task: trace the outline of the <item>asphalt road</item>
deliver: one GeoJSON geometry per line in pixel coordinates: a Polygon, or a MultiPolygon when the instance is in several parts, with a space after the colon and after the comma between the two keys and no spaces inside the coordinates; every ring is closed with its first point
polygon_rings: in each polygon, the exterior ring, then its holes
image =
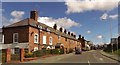
{"type": "Polygon", "coordinates": [[[25,63],[87,63],[87,65],[92,65],[94,63],[108,63],[110,64],[114,63],[118,64],[118,62],[109,58],[106,57],[101,54],[100,51],[96,50],[91,50],[93,51],[82,52],[84,53],[80,54],[77,55],[73,53],[64,55],[57,56],[45,58],[40,59],[28,62],[25,63]]]}

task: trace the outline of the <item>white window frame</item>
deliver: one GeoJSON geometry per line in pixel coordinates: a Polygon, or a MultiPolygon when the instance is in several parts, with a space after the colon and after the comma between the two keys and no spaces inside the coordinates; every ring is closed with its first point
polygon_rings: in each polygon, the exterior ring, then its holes
{"type": "Polygon", "coordinates": [[[43,44],[46,44],[46,36],[44,34],[43,39],[43,44]]]}
{"type": "Polygon", "coordinates": [[[18,38],[18,33],[13,33],[13,43],[18,43],[18,40],[19,36],[18,38]],[[17,39],[16,37],[17,41],[15,41],[15,40],[15,35],[17,35],[17,39]]]}
{"type": "Polygon", "coordinates": [[[36,32],[34,35],[34,43],[38,43],[39,37],[39,36],[36,32]],[[37,34],[37,38],[36,37],[37,34]],[[37,41],[35,40],[37,39],[37,41]]]}
{"type": "Polygon", "coordinates": [[[4,43],[4,35],[1,34],[0,37],[1,35],[0,39],[0,43],[4,43]]]}
{"type": "Polygon", "coordinates": [[[49,37],[49,44],[52,45],[53,39],[52,37],[49,37]]]}
{"type": "Polygon", "coordinates": [[[2,35],[3,39],[2,37],[2,43],[4,43],[4,35],[2,35]]]}

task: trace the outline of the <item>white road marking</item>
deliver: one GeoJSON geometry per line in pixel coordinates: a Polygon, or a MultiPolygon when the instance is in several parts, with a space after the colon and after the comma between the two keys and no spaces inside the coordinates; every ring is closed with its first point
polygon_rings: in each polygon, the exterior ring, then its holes
{"type": "Polygon", "coordinates": [[[88,60],[88,64],[90,65],[90,62],[88,60]]]}

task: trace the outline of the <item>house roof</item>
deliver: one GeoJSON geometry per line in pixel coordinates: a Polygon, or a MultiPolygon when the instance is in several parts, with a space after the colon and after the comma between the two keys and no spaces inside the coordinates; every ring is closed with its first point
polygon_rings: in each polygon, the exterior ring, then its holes
{"type": "Polygon", "coordinates": [[[66,38],[72,39],[78,41],[77,39],[72,36],[69,35],[64,33],[65,32],[58,31],[60,30],[55,30],[55,29],[44,24],[39,22],[35,22],[35,20],[28,18],[20,21],[7,26],[5,28],[13,27],[24,26],[28,26],[26,25],[32,26],[37,28],[41,28],[41,29],[46,31],[47,30],[49,32],[53,33],[57,35],[59,35],[66,38]]]}

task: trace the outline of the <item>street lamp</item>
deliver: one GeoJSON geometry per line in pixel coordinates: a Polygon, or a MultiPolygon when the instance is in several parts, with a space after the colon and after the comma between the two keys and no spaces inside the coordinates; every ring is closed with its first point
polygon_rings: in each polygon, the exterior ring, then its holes
{"type": "MultiPolygon", "coordinates": [[[[110,38],[112,38],[112,23],[110,21],[110,38]]],[[[111,41],[112,52],[113,54],[113,43],[111,41]]]]}
{"type": "MultiPolygon", "coordinates": [[[[110,38],[112,38],[112,25],[111,20],[109,24],[111,25],[109,25],[110,27],[110,38]]],[[[112,51],[113,54],[113,43],[111,43],[112,51]]],[[[101,20],[105,20],[107,19],[103,19],[101,20]]]]}

